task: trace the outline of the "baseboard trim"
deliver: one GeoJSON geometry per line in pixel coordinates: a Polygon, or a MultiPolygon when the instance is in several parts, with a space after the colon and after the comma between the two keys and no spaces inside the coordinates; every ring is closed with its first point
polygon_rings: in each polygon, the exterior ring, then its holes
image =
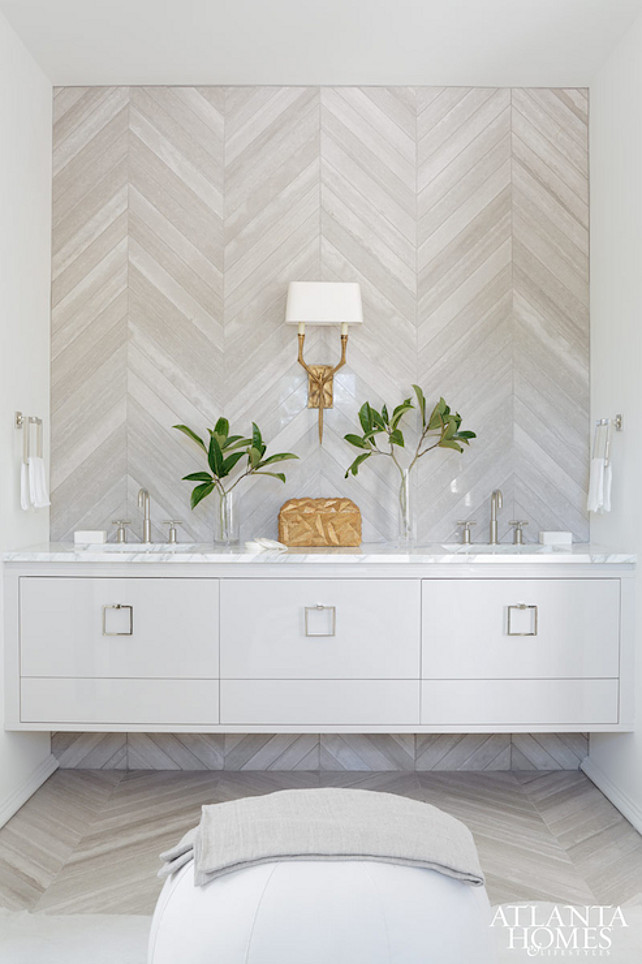
{"type": "Polygon", "coordinates": [[[0,801],[0,828],[4,825],[58,768],[58,762],[54,755],[50,753],[32,773],[26,781],[3,801],[0,801]]]}
{"type": "Polygon", "coordinates": [[[581,763],[580,768],[598,788],[633,826],[638,832],[642,834],[642,808],[617,786],[590,758],[586,757],[581,763]]]}

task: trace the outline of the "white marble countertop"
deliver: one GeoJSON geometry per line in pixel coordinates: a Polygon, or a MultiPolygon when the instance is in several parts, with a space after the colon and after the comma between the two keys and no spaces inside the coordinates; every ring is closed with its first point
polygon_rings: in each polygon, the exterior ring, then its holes
{"type": "Polygon", "coordinates": [[[4,563],[166,563],[255,564],[299,565],[305,563],[324,564],[410,564],[419,565],[482,564],[577,564],[615,565],[636,564],[636,554],[585,544],[576,544],[572,546],[544,546],[537,544],[515,546],[510,544],[482,545],[433,544],[405,549],[384,544],[364,544],[357,548],[306,548],[283,551],[254,551],[241,546],[219,547],[209,544],[122,544],[78,545],[62,543],[42,545],[3,553],[4,563]]]}

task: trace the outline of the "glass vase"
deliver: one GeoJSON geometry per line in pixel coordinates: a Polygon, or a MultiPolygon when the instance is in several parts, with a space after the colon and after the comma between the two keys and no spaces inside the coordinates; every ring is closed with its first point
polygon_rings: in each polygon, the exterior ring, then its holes
{"type": "Polygon", "coordinates": [[[399,546],[408,548],[414,545],[416,540],[416,524],[414,516],[414,504],[410,474],[409,470],[403,470],[399,487],[398,502],[398,542],[399,546]]]}
{"type": "Polygon", "coordinates": [[[237,543],[239,539],[238,520],[237,516],[235,495],[234,491],[222,492],[215,492],[216,506],[214,532],[214,543],[221,545],[231,545],[237,543]]]}

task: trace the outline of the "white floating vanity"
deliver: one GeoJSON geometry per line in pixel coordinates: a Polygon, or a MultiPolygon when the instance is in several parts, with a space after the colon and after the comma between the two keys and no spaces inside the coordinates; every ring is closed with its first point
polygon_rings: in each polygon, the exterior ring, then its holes
{"type": "Polygon", "coordinates": [[[621,731],[633,728],[633,557],[580,546],[572,549],[500,546],[482,552],[474,546],[418,548],[409,553],[378,546],[355,549],[251,553],[190,546],[55,547],[5,554],[6,664],[6,727],[17,730],[252,732],[446,732],[621,731]]]}

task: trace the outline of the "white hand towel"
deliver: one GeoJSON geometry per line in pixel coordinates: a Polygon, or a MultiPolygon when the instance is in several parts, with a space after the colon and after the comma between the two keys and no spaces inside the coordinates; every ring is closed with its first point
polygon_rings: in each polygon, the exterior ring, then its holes
{"type": "Polygon", "coordinates": [[[610,460],[604,471],[603,492],[603,501],[601,511],[605,513],[611,511],[611,501],[612,479],[612,468],[610,460]]]}
{"type": "Polygon", "coordinates": [[[20,494],[21,508],[26,511],[31,508],[31,503],[29,485],[29,468],[25,461],[21,462],[20,485],[20,494]]]}
{"type": "Polygon", "coordinates": [[[37,495],[36,486],[36,475],[34,467],[35,458],[30,456],[28,459],[28,478],[29,498],[31,506],[35,507],[37,495]]]}
{"type": "Polygon", "coordinates": [[[604,501],[604,490],[605,458],[594,458],[591,460],[590,471],[589,489],[587,503],[587,509],[591,512],[597,512],[602,508],[604,501]]]}
{"type": "Polygon", "coordinates": [[[49,506],[50,502],[47,490],[44,461],[41,457],[32,457],[29,458],[29,476],[31,500],[34,508],[43,508],[49,506]]]}

